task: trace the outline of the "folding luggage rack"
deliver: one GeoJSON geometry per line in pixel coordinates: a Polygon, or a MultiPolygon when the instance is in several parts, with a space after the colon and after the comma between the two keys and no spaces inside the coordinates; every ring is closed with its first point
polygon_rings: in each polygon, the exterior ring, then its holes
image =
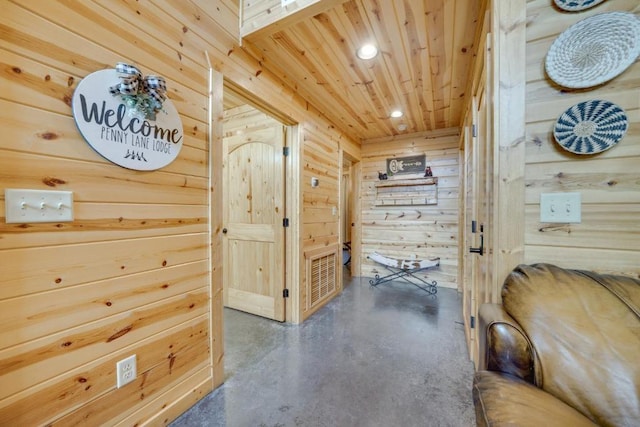
{"type": "Polygon", "coordinates": [[[418,273],[439,266],[440,260],[439,256],[423,260],[403,260],[386,257],[375,252],[367,257],[386,268],[391,274],[382,277],[378,274],[368,282],[374,286],[397,279],[401,279],[417,287],[433,297],[437,292],[437,281],[434,280],[430,282],[416,275],[418,273]]]}

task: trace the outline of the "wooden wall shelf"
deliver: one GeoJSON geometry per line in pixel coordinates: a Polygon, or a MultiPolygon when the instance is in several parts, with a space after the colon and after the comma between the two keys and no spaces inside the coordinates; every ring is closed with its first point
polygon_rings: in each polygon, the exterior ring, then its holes
{"type": "Polygon", "coordinates": [[[429,177],[427,178],[420,178],[396,180],[388,180],[375,182],[376,192],[375,206],[401,206],[424,205],[433,205],[437,204],[437,177],[429,177]]]}

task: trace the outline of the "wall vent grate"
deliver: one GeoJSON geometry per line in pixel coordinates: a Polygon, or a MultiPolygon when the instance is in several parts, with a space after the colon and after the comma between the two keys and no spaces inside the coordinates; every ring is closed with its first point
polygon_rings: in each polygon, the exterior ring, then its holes
{"type": "Polygon", "coordinates": [[[335,251],[310,259],[309,279],[307,283],[308,289],[308,298],[307,302],[308,308],[313,308],[335,292],[337,284],[337,271],[336,267],[337,257],[335,251]]]}

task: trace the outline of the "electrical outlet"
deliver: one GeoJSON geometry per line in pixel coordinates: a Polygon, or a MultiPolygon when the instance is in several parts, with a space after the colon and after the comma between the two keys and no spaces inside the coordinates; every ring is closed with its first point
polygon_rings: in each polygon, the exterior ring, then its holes
{"type": "Polygon", "coordinates": [[[125,385],[135,380],[137,375],[136,356],[137,355],[133,355],[116,363],[117,387],[118,389],[125,385]]]}

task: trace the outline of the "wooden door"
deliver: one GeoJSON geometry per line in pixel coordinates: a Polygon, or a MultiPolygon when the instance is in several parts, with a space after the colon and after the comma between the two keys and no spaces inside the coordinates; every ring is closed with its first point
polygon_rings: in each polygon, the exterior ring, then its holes
{"type": "Polygon", "coordinates": [[[489,266],[486,261],[485,234],[487,227],[487,182],[488,176],[486,143],[488,145],[486,125],[487,110],[485,86],[482,81],[477,88],[472,101],[472,124],[468,127],[465,137],[465,175],[464,220],[465,224],[464,235],[465,252],[463,265],[465,288],[463,295],[463,310],[465,326],[470,355],[473,360],[477,360],[477,335],[475,327],[478,307],[485,299],[483,282],[486,276],[489,266]]]}
{"type": "Polygon", "coordinates": [[[475,187],[474,192],[475,206],[474,218],[476,222],[476,229],[474,234],[472,231],[472,243],[473,247],[478,248],[479,252],[473,252],[476,257],[473,274],[474,288],[476,303],[487,300],[484,294],[486,288],[483,283],[487,272],[487,267],[484,256],[486,255],[484,240],[484,236],[487,225],[487,194],[486,190],[487,184],[487,153],[486,146],[491,142],[486,139],[487,133],[486,125],[487,115],[487,109],[485,88],[485,84],[482,82],[476,94],[476,108],[474,121],[476,129],[476,133],[475,142],[477,155],[476,156],[477,165],[474,185],[475,187]]]}
{"type": "Polygon", "coordinates": [[[465,329],[472,358],[478,367],[477,337],[478,331],[472,320],[477,318],[477,308],[484,302],[500,302],[502,282],[511,269],[524,261],[524,233],[521,226],[524,222],[524,198],[523,181],[525,141],[524,75],[522,67],[512,65],[520,64],[525,56],[526,9],[523,0],[501,0],[488,2],[484,15],[476,63],[474,67],[472,88],[473,104],[467,112],[466,126],[475,125],[476,136],[464,140],[465,161],[474,163],[462,170],[467,174],[461,182],[469,186],[461,199],[464,218],[462,236],[464,255],[460,257],[464,265],[462,269],[464,295],[465,329]],[[471,233],[471,220],[483,225],[483,255],[469,253],[469,247],[478,247],[480,243],[479,233],[471,233]]]}
{"type": "Polygon", "coordinates": [[[279,321],[285,321],[284,286],[285,245],[283,224],[285,200],[285,174],[283,156],[284,130],[281,124],[274,121],[261,124],[252,129],[249,125],[245,130],[223,139],[225,158],[223,163],[224,189],[223,251],[224,263],[224,300],[225,306],[279,321]]]}
{"type": "MultiPolygon", "coordinates": [[[[476,312],[476,305],[473,274],[475,270],[475,263],[477,259],[475,255],[469,252],[469,248],[475,244],[472,232],[472,223],[475,219],[477,210],[474,205],[476,187],[475,182],[476,178],[477,158],[477,153],[475,139],[473,136],[473,118],[465,125],[464,142],[464,170],[463,223],[464,224],[462,244],[463,244],[463,312],[465,327],[465,331],[470,357],[473,360],[475,356],[475,336],[472,327],[472,320],[476,312]]],[[[474,107],[471,111],[475,111],[474,107]]]]}
{"type": "Polygon", "coordinates": [[[351,173],[351,164],[344,164],[343,168],[341,188],[341,217],[342,239],[342,243],[351,242],[352,212],[351,207],[352,203],[351,186],[352,188],[351,173]]]}
{"type": "Polygon", "coordinates": [[[470,356],[477,366],[478,358],[478,341],[476,323],[478,307],[482,303],[491,301],[492,296],[487,293],[487,284],[492,278],[492,257],[489,237],[492,227],[491,211],[493,204],[493,154],[490,99],[487,82],[490,74],[489,61],[490,50],[486,48],[484,60],[478,72],[478,78],[474,88],[472,101],[471,120],[467,127],[464,144],[465,154],[464,183],[465,187],[464,208],[464,219],[465,223],[464,236],[465,251],[463,272],[465,285],[463,296],[463,311],[470,356]]]}

